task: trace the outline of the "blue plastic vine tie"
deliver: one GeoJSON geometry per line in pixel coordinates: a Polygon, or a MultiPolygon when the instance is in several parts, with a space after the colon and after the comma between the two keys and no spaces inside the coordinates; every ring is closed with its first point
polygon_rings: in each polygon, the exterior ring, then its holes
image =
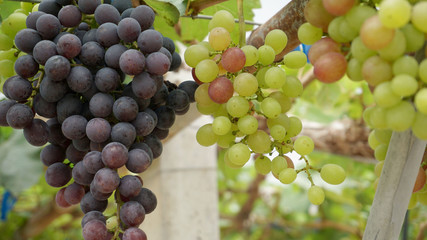
{"type": "Polygon", "coordinates": [[[6,191],[3,195],[3,199],[1,205],[1,212],[0,219],[1,221],[5,221],[7,217],[7,215],[13,208],[14,204],[15,204],[17,199],[8,191],[6,191]]]}

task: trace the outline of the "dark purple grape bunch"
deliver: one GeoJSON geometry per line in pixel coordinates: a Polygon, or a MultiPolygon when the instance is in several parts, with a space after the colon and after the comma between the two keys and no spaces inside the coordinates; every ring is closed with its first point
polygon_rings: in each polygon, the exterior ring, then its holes
{"type": "Polygon", "coordinates": [[[101,1],[97,0],[43,0],[39,6],[39,11],[31,13],[26,20],[27,29],[19,31],[14,39],[16,47],[27,54],[18,58],[15,64],[16,75],[4,81],[3,91],[8,99],[0,101],[0,125],[23,130],[26,141],[35,146],[43,147],[40,156],[42,163],[47,167],[45,178],[48,184],[59,189],[56,198],[57,204],[64,208],[78,203],[85,214],[82,223],[84,240],[115,239],[129,240],[148,239],[138,227],[157,205],[157,199],[153,192],[143,186],[143,181],[137,174],[144,172],[163,151],[161,140],[167,137],[176,115],[186,113],[194,99],[194,93],[198,85],[193,81],[186,81],[177,86],[163,79],[164,73],[177,69],[181,64],[181,59],[172,40],[153,29],[155,14],[150,7],[143,5],[133,8],[130,0],[101,1]],[[107,220],[103,214],[110,198],[114,199],[120,210],[118,215],[107,220]],[[119,177],[118,168],[125,168],[134,174],[119,177]]]}

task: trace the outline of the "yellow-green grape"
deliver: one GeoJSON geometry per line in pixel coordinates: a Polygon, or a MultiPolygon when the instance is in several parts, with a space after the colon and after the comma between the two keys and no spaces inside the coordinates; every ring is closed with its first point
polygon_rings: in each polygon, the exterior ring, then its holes
{"type": "Polygon", "coordinates": [[[402,97],[413,96],[411,95],[415,94],[418,88],[418,84],[417,80],[413,77],[407,74],[401,74],[394,77],[391,82],[391,87],[394,93],[402,97]]]}
{"type": "Polygon", "coordinates": [[[287,168],[283,170],[279,173],[279,181],[285,184],[289,184],[295,181],[296,177],[297,177],[297,173],[296,173],[295,169],[291,168],[287,168]]]}
{"type": "Polygon", "coordinates": [[[377,177],[380,177],[384,164],[385,161],[381,161],[377,163],[375,167],[374,172],[377,177]]]}
{"type": "Polygon", "coordinates": [[[388,144],[380,144],[379,146],[375,148],[374,153],[375,159],[377,159],[379,161],[383,161],[385,160],[388,148],[388,144]]]}
{"type": "Polygon", "coordinates": [[[240,131],[246,135],[248,135],[252,134],[256,132],[258,128],[258,121],[254,116],[250,115],[245,115],[247,116],[242,117],[238,120],[237,124],[239,131],[240,131]]]}
{"type": "Polygon", "coordinates": [[[314,26],[307,22],[303,24],[298,28],[298,38],[302,44],[311,45],[320,40],[323,34],[323,33],[322,29],[314,26]]]}
{"type": "Polygon", "coordinates": [[[228,117],[228,113],[226,109],[226,104],[219,104],[219,106],[216,111],[215,110],[212,114],[213,117],[224,116],[228,117]]]}
{"type": "Polygon", "coordinates": [[[216,143],[218,139],[218,135],[217,135],[213,132],[212,125],[213,124],[206,124],[199,128],[196,134],[196,139],[199,144],[203,146],[210,146],[216,143]]]}
{"type": "Polygon", "coordinates": [[[415,208],[417,205],[418,200],[417,199],[418,195],[416,194],[412,194],[409,202],[408,207],[409,210],[415,208]]]}
{"type": "Polygon", "coordinates": [[[269,97],[266,97],[261,103],[261,110],[264,115],[268,118],[277,118],[281,112],[281,107],[278,101],[273,98],[269,97]]]}
{"type": "Polygon", "coordinates": [[[422,88],[416,93],[414,102],[416,107],[418,111],[424,114],[427,114],[427,88],[422,88]]]}
{"type": "Polygon", "coordinates": [[[343,20],[341,20],[339,25],[338,28],[339,34],[345,38],[349,40],[353,40],[355,38],[359,35],[357,31],[350,27],[349,23],[346,21],[344,16],[343,15],[343,20]]]}
{"type": "Polygon", "coordinates": [[[404,55],[394,61],[392,67],[393,74],[396,75],[404,74],[409,75],[415,78],[418,74],[418,63],[416,59],[412,56],[404,55]]]}
{"type": "Polygon", "coordinates": [[[262,88],[268,88],[268,87],[265,81],[265,76],[266,72],[271,68],[269,67],[263,67],[265,68],[261,68],[256,75],[256,76],[258,83],[259,87],[262,88]]]}
{"type": "Polygon", "coordinates": [[[375,149],[377,147],[382,143],[378,141],[375,135],[375,131],[371,131],[368,138],[368,145],[372,148],[370,149],[375,149]]]}
{"type": "Polygon", "coordinates": [[[278,89],[282,87],[285,83],[286,79],[286,74],[284,70],[282,68],[278,67],[272,67],[268,69],[265,74],[265,81],[266,85],[270,88],[278,89]]]}
{"type": "Polygon", "coordinates": [[[405,51],[406,47],[406,41],[405,36],[401,30],[397,29],[396,28],[394,36],[391,42],[385,47],[377,51],[382,59],[390,61],[393,61],[397,59],[403,55],[405,51]]]}
{"type": "Polygon", "coordinates": [[[357,5],[350,9],[344,16],[346,21],[352,29],[353,29],[358,32],[359,32],[360,29],[365,20],[371,16],[376,14],[376,13],[375,9],[366,5],[357,5]]]}
{"type": "Polygon", "coordinates": [[[404,33],[406,41],[406,52],[414,52],[419,50],[423,46],[425,39],[423,32],[416,28],[413,24],[409,23],[401,28],[400,30],[404,33]]]}
{"type": "Polygon", "coordinates": [[[423,190],[418,191],[417,193],[415,193],[417,196],[417,202],[418,202],[424,205],[427,205],[427,193],[426,191],[422,192],[421,191],[423,190]]]}
{"type": "Polygon", "coordinates": [[[209,96],[208,92],[209,84],[210,83],[204,83],[197,88],[195,92],[195,100],[199,105],[204,106],[210,106],[214,103],[209,96]]]}
{"type": "Polygon", "coordinates": [[[297,77],[293,76],[288,76],[288,77],[285,83],[282,88],[283,92],[285,96],[294,98],[299,96],[302,94],[303,90],[303,86],[301,82],[297,77]]]}
{"type": "Polygon", "coordinates": [[[401,101],[400,103],[388,109],[387,108],[386,118],[387,126],[394,131],[396,131],[401,132],[406,130],[411,127],[413,122],[415,118],[415,110],[413,106],[410,102],[406,101],[401,101]]]}
{"type": "Polygon", "coordinates": [[[268,65],[272,64],[274,62],[275,56],[276,55],[273,48],[272,47],[267,45],[262,45],[258,50],[258,56],[259,54],[258,62],[265,66],[268,65]]]}
{"type": "Polygon", "coordinates": [[[255,64],[258,60],[259,56],[257,48],[251,45],[246,45],[240,48],[244,52],[246,59],[245,66],[251,66],[255,64]]]}
{"type": "Polygon", "coordinates": [[[210,31],[208,39],[209,39],[209,43],[212,47],[214,50],[219,51],[225,50],[230,44],[231,43],[231,39],[230,34],[225,28],[221,27],[215,27],[210,31]]]}
{"type": "Polygon", "coordinates": [[[222,148],[228,148],[233,145],[236,138],[235,135],[233,135],[231,131],[230,132],[224,135],[220,135],[218,138],[217,143],[218,146],[222,148]]]}
{"type": "Polygon", "coordinates": [[[307,62],[307,57],[303,52],[299,51],[292,51],[284,56],[284,63],[286,67],[293,69],[297,69],[301,68],[305,66],[307,62]]]}
{"type": "Polygon", "coordinates": [[[199,62],[205,59],[208,59],[209,57],[209,49],[204,46],[200,44],[196,44],[198,45],[193,45],[188,47],[185,52],[184,55],[184,59],[187,65],[193,68],[195,68],[199,62]]]}
{"type": "MultiPolygon", "coordinates": [[[[275,91],[277,92],[273,92],[268,96],[272,98],[273,98],[278,101],[281,107],[281,112],[284,113],[285,113],[290,110],[292,106],[292,102],[290,98],[284,95],[284,93],[279,91],[275,91]]],[[[285,83],[286,85],[286,82],[285,83]]]]}
{"type": "Polygon", "coordinates": [[[118,221],[117,216],[113,216],[109,218],[106,221],[106,225],[107,229],[111,231],[115,230],[118,226],[118,221]]]}
{"type": "Polygon", "coordinates": [[[411,21],[416,28],[421,31],[425,33],[427,33],[427,23],[426,25],[427,19],[427,14],[426,16],[427,10],[427,2],[423,1],[415,4],[412,9],[411,21]]]}
{"type": "Polygon", "coordinates": [[[286,137],[286,129],[281,125],[275,125],[271,128],[270,129],[270,133],[274,140],[279,141],[283,141],[286,137]]]}
{"type": "Polygon", "coordinates": [[[228,153],[228,158],[230,161],[231,162],[236,165],[243,165],[249,160],[251,152],[247,145],[246,145],[242,143],[237,143],[235,144],[229,148],[228,153]]]}
{"type": "Polygon", "coordinates": [[[319,205],[323,203],[325,198],[325,194],[323,190],[323,189],[318,186],[311,186],[308,191],[308,198],[311,203],[315,205],[319,205]]]}
{"type": "Polygon", "coordinates": [[[408,1],[404,0],[384,0],[380,3],[378,12],[381,21],[383,25],[389,28],[398,28],[403,26],[409,22],[411,15],[411,5],[408,1]]]}
{"type": "Polygon", "coordinates": [[[367,107],[363,112],[363,113],[362,117],[364,121],[368,127],[373,128],[371,121],[372,112],[374,111],[374,106],[369,106],[371,107],[367,107]]]}
{"type": "Polygon", "coordinates": [[[39,4],[35,4],[32,9],[32,12],[38,11],[39,4]]]}
{"type": "Polygon", "coordinates": [[[12,49],[1,51],[0,52],[0,60],[5,60],[7,59],[12,61],[16,61],[17,57],[17,56],[14,55],[17,53],[17,49],[13,48],[12,49]]]}
{"type": "Polygon", "coordinates": [[[418,72],[418,74],[421,80],[425,83],[427,83],[427,59],[425,59],[420,63],[419,67],[418,72]]]}
{"type": "Polygon", "coordinates": [[[224,135],[228,133],[231,129],[231,126],[232,124],[228,117],[223,116],[219,116],[214,119],[212,123],[212,128],[213,132],[217,135],[224,135]]]}
{"type": "Polygon", "coordinates": [[[401,97],[397,95],[392,91],[391,82],[383,82],[376,87],[373,93],[374,98],[377,105],[377,106],[387,108],[391,107],[397,104],[401,101],[401,97]]]}
{"type": "Polygon", "coordinates": [[[2,32],[10,37],[14,38],[17,32],[21,30],[26,28],[26,21],[27,15],[26,15],[22,13],[12,13],[12,14],[7,17],[7,18],[2,21],[1,28],[2,32]]]}
{"type": "Polygon", "coordinates": [[[288,145],[284,144],[286,145],[282,145],[281,149],[279,149],[277,150],[279,151],[281,150],[281,153],[284,154],[291,152],[292,148],[288,145]]]}
{"type": "Polygon", "coordinates": [[[427,140],[427,115],[419,112],[417,112],[415,118],[415,119],[412,125],[412,131],[415,136],[422,140],[427,140]]]}
{"type": "Polygon", "coordinates": [[[218,66],[214,60],[208,59],[204,59],[198,63],[195,69],[195,73],[197,78],[201,81],[207,83],[207,82],[211,82],[218,76],[219,70],[218,66]]]}
{"type": "Polygon", "coordinates": [[[228,156],[228,150],[224,155],[224,161],[227,166],[234,169],[242,168],[243,167],[245,163],[240,165],[238,164],[236,164],[230,161],[230,158],[228,156]]]}
{"type": "Polygon", "coordinates": [[[392,130],[388,129],[376,129],[372,132],[375,134],[375,138],[379,141],[379,143],[389,144],[392,134],[392,130]]]}
{"type": "Polygon", "coordinates": [[[386,115],[387,110],[385,108],[377,106],[374,106],[369,116],[369,121],[370,125],[374,128],[381,129],[387,128],[386,115]]]}
{"type": "Polygon", "coordinates": [[[257,130],[256,132],[248,136],[247,143],[250,148],[256,153],[265,153],[270,152],[271,148],[271,142],[270,137],[265,131],[261,130],[257,130]]]}
{"type": "Polygon", "coordinates": [[[243,72],[238,75],[234,80],[233,85],[235,91],[241,96],[251,96],[257,92],[258,88],[258,83],[257,78],[253,75],[252,74],[243,72]]]}
{"type": "Polygon", "coordinates": [[[307,155],[311,153],[314,149],[314,143],[312,139],[310,137],[306,136],[301,136],[295,140],[294,145],[294,149],[298,154],[303,155],[307,155]]]}
{"type": "Polygon", "coordinates": [[[229,12],[225,10],[218,10],[213,16],[208,25],[209,32],[210,31],[216,27],[222,27],[226,29],[227,31],[231,33],[233,31],[234,27],[235,24],[233,15],[229,12]]]}
{"type": "Polygon", "coordinates": [[[351,58],[349,62],[348,60],[347,71],[347,75],[351,80],[356,81],[361,81],[363,80],[362,69],[362,65],[360,61],[355,58],[351,58]]]}
{"type": "Polygon", "coordinates": [[[221,105],[217,103],[213,102],[212,104],[204,105],[202,105],[197,102],[196,103],[197,110],[202,114],[205,115],[212,115],[214,113],[219,109],[221,105]]]}
{"type": "Polygon", "coordinates": [[[0,50],[8,50],[12,48],[13,46],[13,39],[6,35],[7,34],[0,33],[0,50]]]}
{"type": "Polygon", "coordinates": [[[271,171],[274,177],[276,177],[278,180],[280,172],[288,167],[286,159],[284,156],[277,156],[272,160],[271,167],[271,171]]]}
{"type": "Polygon", "coordinates": [[[348,41],[352,40],[352,39],[342,35],[340,31],[340,27],[343,21],[344,23],[345,19],[343,16],[342,16],[334,18],[329,24],[328,27],[328,33],[331,38],[336,41],[342,43],[348,42],[348,41]]]}
{"type": "Polygon", "coordinates": [[[261,155],[255,160],[255,169],[257,173],[264,175],[268,174],[271,170],[271,166],[272,164],[271,160],[268,157],[261,155]]]}
{"type": "Polygon", "coordinates": [[[361,36],[357,37],[352,41],[350,49],[352,56],[356,59],[361,63],[362,63],[369,58],[377,54],[376,53],[375,51],[368,48],[366,46],[361,39],[360,37],[361,36]]]}
{"type": "Polygon", "coordinates": [[[290,137],[294,137],[298,135],[301,132],[302,128],[302,123],[300,119],[294,116],[290,117],[289,118],[289,126],[288,128],[284,127],[287,129],[287,136],[290,137]]]}
{"type": "Polygon", "coordinates": [[[272,128],[275,125],[279,124],[283,126],[288,131],[289,128],[290,130],[290,122],[289,118],[285,113],[281,113],[278,117],[273,119],[271,118],[267,119],[267,124],[268,128],[272,128]]]}
{"type": "Polygon", "coordinates": [[[346,173],[344,169],[340,166],[335,164],[326,164],[321,168],[320,175],[322,179],[326,182],[330,184],[336,185],[340,184],[344,181],[346,177],[346,173]]]}
{"type": "Polygon", "coordinates": [[[226,107],[227,111],[231,116],[236,117],[241,117],[246,115],[250,108],[249,103],[244,97],[238,96],[234,96],[230,98],[226,104],[226,107]]]}
{"type": "Polygon", "coordinates": [[[280,53],[286,47],[288,40],[288,38],[285,32],[279,29],[274,29],[267,34],[265,38],[265,44],[272,47],[274,49],[275,55],[280,53]]]}
{"type": "Polygon", "coordinates": [[[14,62],[8,59],[5,59],[0,61],[0,76],[2,76],[6,78],[13,77],[11,76],[15,75],[14,68],[14,62]]]}
{"type": "Polygon", "coordinates": [[[208,41],[202,41],[197,44],[198,45],[199,45],[203,46],[208,49],[209,52],[215,51],[214,50],[211,45],[210,45],[208,41]]]}
{"type": "Polygon", "coordinates": [[[20,3],[21,9],[23,9],[26,14],[27,14],[32,11],[33,6],[34,8],[35,3],[26,2],[22,2],[20,3]]]}

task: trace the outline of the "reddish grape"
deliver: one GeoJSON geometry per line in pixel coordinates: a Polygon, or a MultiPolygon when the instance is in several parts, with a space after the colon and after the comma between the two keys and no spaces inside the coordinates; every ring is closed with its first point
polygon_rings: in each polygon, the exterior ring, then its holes
{"type": "Polygon", "coordinates": [[[314,65],[314,73],[317,78],[321,81],[326,83],[330,83],[335,82],[339,80],[343,77],[346,72],[347,67],[347,63],[345,58],[341,53],[331,52],[324,55],[318,59],[314,65]]]}
{"type": "Polygon", "coordinates": [[[420,167],[419,170],[416,180],[413,190],[413,192],[416,192],[422,189],[426,183],[426,174],[422,167],[420,167]]]}
{"type": "Polygon", "coordinates": [[[322,28],[324,32],[327,32],[329,23],[334,19],[334,16],[327,12],[323,5],[322,0],[310,0],[306,5],[304,9],[304,15],[307,21],[311,24],[317,27],[322,28]]]}
{"type": "Polygon", "coordinates": [[[65,187],[63,188],[61,188],[57,193],[55,199],[56,203],[59,207],[66,208],[72,205],[70,204],[65,200],[64,193],[66,189],[65,187]]]}
{"type": "Polygon", "coordinates": [[[348,12],[354,5],[355,4],[355,0],[322,0],[324,8],[331,14],[337,16],[341,16],[348,12]]]}
{"type": "Polygon", "coordinates": [[[314,65],[318,58],[329,52],[341,52],[340,48],[340,44],[336,42],[332,39],[328,37],[321,39],[312,45],[310,49],[309,48],[308,57],[309,61],[314,65]]]}
{"type": "Polygon", "coordinates": [[[240,71],[244,66],[246,62],[246,57],[244,53],[240,48],[236,47],[231,47],[233,48],[229,48],[222,54],[221,63],[222,66],[226,71],[234,73],[240,71]]]}
{"type": "Polygon", "coordinates": [[[208,90],[208,93],[211,99],[215,102],[220,104],[225,103],[233,96],[234,90],[233,84],[228,78],[224,77],[219,77],[210,83],[208,90]]]}

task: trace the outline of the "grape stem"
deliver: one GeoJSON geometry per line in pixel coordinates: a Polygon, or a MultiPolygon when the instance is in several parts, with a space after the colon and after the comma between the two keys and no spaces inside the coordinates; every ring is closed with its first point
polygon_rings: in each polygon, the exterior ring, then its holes
{"type": "Polygon", "coordinates": [[[117,217],[117,228],[115,230],[114,234],[113,239],[118,239],[118,236],[120,232],[120,224],[121,226],[120,219],[120,207],[123,202],[121,200],[120,194],[118,190],[116,190],[115,193],[116,197],[117,211],[116,215],[117,217]]]}
{"type": "MultiPolygon", "coordinates": [[[[303,159],[305,161],[306,165],[305,167],[296,171],[298,173],[304,171],[306,172],[308,180],[310,181],[312,187],[313,186],[315,185],[312,178],[311,174],[309,170],[312,169],[314,169],[310,164],[308,160],[305,156],[301,156],[300,160],[301,159],[303,159]]],[[[316,168],[315,170],[317,170],[316,168]]]]}

